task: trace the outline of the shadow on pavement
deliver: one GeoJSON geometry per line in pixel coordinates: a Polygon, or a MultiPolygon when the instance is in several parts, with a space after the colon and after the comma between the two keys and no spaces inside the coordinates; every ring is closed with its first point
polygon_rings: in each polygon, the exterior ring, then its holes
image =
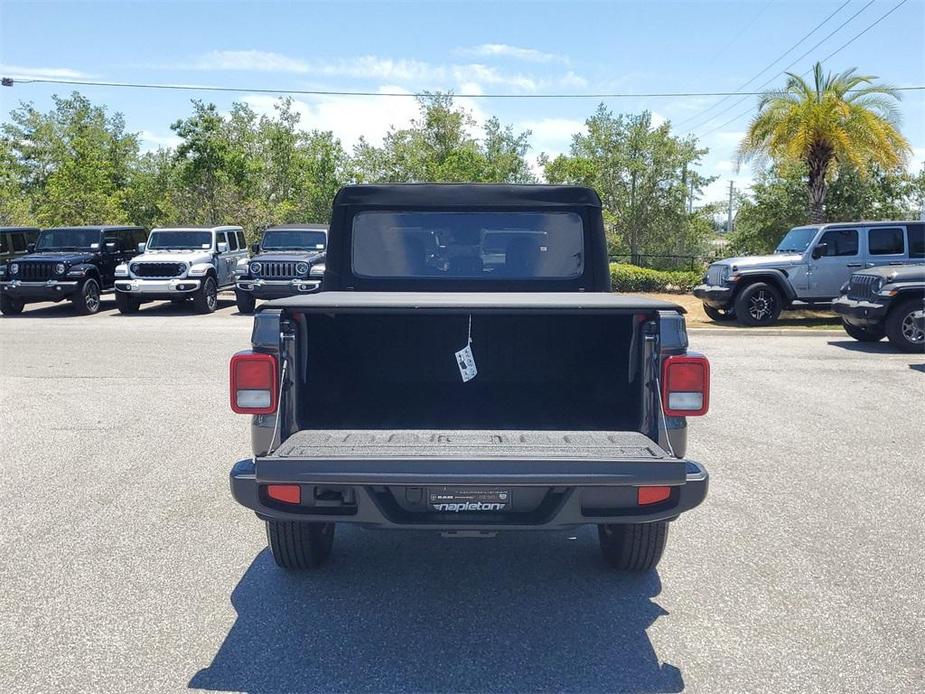
{"type": "Polygon", "coordinates": [[[878,342],[863,342],[850,339],[848,340],[841,340],[829,341],[828,344],[837,347],[851,351],[870,353],[897,354],[902,353],[886,340],[882,340],[878,342]]]}
{"type": "Polygon", "coordinates": [[[925,373],[925,364],[910,364],[909,366],[911,369],[925,373]]]}
{"type": "Polygon", "coordinates": [[[257,692],[336,691],[483,691],[680,692],[684,686],[681,670],[659,661],[645,630],[666,611],[650,599],[662,590],[657,572],[627,576],[610,572],[599,555],[595,536],[586,528],[572,541],[566,533],[524,533],[487,539],[447,539],[426,533],[375,531],[339,526],[331,562],[315,574],[288,573],[276,567],[268,550],[259,553],[231,595],[238,617],[210,666],[198,672],[189,683],[190,688],[257,692]]]}
{"type": "MultiPolygon", "coordinates": [[[[114,313],[113,315],[120,318],[126,318],[166,316],[201,315],[196,310],[191,300],[176,302],[160,300],[142,304],[138,312],[129,314],[114,313]]],[[[235,300],[219,296],[217,304],[216,313],[224,310],[235,306],[235,300]]]]}
{"type": "MultiPolygon", "coordinates": [[[[65,299],[59,302],[39,302],[32,304],[26,304],[21,313],[12,315],[3,315],[2,318],[7,319],[30,318],[56,318],[69,317],[88,318],[92,316],[82,316],[76,312],[72,303],[65,299]]],[[[110,296],[102,296],[100,303],[100,308],[97,315],[116,310],[115,300],[110,296]]]]}

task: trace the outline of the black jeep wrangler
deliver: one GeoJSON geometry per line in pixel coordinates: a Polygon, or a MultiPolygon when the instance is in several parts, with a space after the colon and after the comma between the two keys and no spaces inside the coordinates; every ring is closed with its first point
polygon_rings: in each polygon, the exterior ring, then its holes
{"type": "Polygon", "coordinates": [[[0,312],[7,315],[20,313],[26,303],[70,300],[78,314],[93,314],[99,310],[102,292],[113,289],[115,268],[138,253],[138,244],[147,241],[147,231],[141,227],[118,226],[85,226],[42,229],[34,245],[30,243],[29,254],[10,261],[0,279],[0,312]]]}
{"type": "Polygon", "coordinates": [[[252,454],[234,465],[230,473],[232,496],[266,523],[269,546],[278,565],[294,569],[315,568],[329,555],[337,522],[355,523],[371,528],[438,531],[448,535],[491,535],[500,531],[560,529],[596,524],[604,557],[619,570],[648,570],[662,555],[670,522],[703,501],[709,479],[703,466],[685,458],[687,417],[705,414],[709,405],[709,362],[701,355],[688,353],[683,309],[673,303],[612,294],[600,199],[592,189],[567,185],[350,185],[335,198],[322,291],[266,303],[256,312],[251,349],[231,357],[230,398],[233,411],[252,415],[252,454]]]}
{"type": "Polygon", "coordinates": [[[259,243],[252,244],[253,257],[240,261],[236,270],[236,300],[239,311],[246,314],[253,313],[257,300],[281,298],[297,294],[312,293],[319,289],[323,273],[328,227],[324,225],[298,224],[270,226],[265,230],[259,243]]]}

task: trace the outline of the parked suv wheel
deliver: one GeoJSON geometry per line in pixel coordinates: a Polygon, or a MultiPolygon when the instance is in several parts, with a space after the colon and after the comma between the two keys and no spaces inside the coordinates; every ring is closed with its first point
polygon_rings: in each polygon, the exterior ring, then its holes
{"type": "Polygon", "coordinates": [[[7,315],[13,315],[21,313],[23,311],[24,303],[21,299],[3,294],[0,297],[0,313],[7,315]]]}
{"type": "Polygon", "coordinates": [[[117,291],[116,290],[115,295],[116,306],[120,313],[125,314],[130,314],[135,313],[139,310],[140,302],[137,298],[125,293],[117,291]]]}
{"type": "Polygon", "coordinates": [[[206,276],[199,290],[194,294],[193,301],[197,312],[205,314],[214,312],[217,307],[217,286],[214,278],[206,276]]]}
{"type": "Polygon", "coordinates": [[[236,290],[236,302],[239,312],[243,314],[251,314],[255,311],[256,300],[252,294],[236,290]]]}
{"type": "Polygon", "coordinates": [[[735,315],[742,324],[750,326],[767,326],[776,322],[782,309],[782,297],[780,291],[772,285],[764,282],[757,282],[744,288],[737,296],[735,302],[735,315]]]}
{"type": "Polygon", "coordinates": [[[83,315],[95,314],[99,311],[101,302],[100,295],[100,288],[99,283],[92,277],[86,279],[71,298],[72,303],[77,313],[83,315]]]}
{"type": "Polygon", "coordinates": [[[886,334],[891,344],[903,351],[920,353],[925,352],[925,300],[918,298],[910,298],[900,303],[891,310],[886,321],[886,334]]]}
{"type": "Polygon", "coordinates": [[[276,521],[269,519],[266,523],[268,543],[275,561],[282,568],[300,570],[318,568],[329,556],[333,545],[335,525],[334,523],[276,521]]]}
{"type": "Polygon", "coordinates": [[[704,313],[714,322],[726,322],[735,320],[735,314],[733,311],[715,308],[706,304],[703,304],[704,313]]]}
{"type": "Polygon", "coordinates": [[[605,560],[613,567],[622,571],[646,571],[655,568],[661,558],[666,543],[668,531],[668,521],[633,524],[598,524],[600,546],[605,560]]]}
{"type": "Polygon", "coordinates": [[[876,342],[881,340],[885,335],[885,330],[881,325],[874,328],[867,328],[851,324],[843,320],[842,323],[844,329],[849,336],[856,340],[864,342],[876,342]]]}

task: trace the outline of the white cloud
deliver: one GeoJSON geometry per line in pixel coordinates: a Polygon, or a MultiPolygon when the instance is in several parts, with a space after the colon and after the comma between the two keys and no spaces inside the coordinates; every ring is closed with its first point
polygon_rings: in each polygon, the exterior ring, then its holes
{"type": "Polygon", "coordinates": [[[913,147],[911,156],[908,163],[908,170],[913,173],[919,173],[925,165],[925,147],[913,147]]]}
{"type": "Polygon", "coordinates": [[[28,67],[5,64],[0,64],[0,72],[4,77],[20,78],[24,79],[33,78],[56,79],[84,79],[94,76],[89,74],[69,68],[49,67],[28,67]]]}
{"type": "Polygon", "coordinates": [[[201,70],[253,71],[299,73],[308,73],[310,68],[307,62],[277,53],[254,50],[215,50],[202,55],[193,63],[185,67],[190,69],[201,70]]]}
{"type": "Polygon", "coordinates": [[[720,174],[727,174],[736,171],[736,165],[734,161],[728,160],[720,160],[714,164],[713,168],[715,173],[720,174]]]}
{"type": "Polygon", "coordinates": [[[460,54],[484,57],[500,57],[536,63],[548,63],[555,62],[568,64],[569,60],[566,56],[542,51],[536,49],[519,47],[501,43],[487,43],[476,46],[457,50],[460,54]]]}
{"type": "Polygon", "coordinates": [[[659,127],[667,122],[667,118],[661,114],[657,112],[650,112],[651,118],[651,127],[655,128],[659,127]]]}
{"type": "Polygon", "coordinates": [[[181,138],[173,134],[167,134],[161,135],[148,130],[142,130],[139,135],[141,142],[141,149],[146,152],[155,150],[162,147],[175,148],[182,142],[181,138]]]}
{"type": "Polygon", "coordinates": [[[563,87],[584,88],[588,86],[588,80],[571,70],[557,80],[558,84],[563,87]]]}

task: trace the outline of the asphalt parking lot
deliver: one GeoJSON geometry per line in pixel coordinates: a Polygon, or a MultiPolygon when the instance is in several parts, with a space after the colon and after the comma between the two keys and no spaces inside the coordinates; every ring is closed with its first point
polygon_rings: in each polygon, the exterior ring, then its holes
{"type": "Polygon", "coordinates": [[[216,315],[193,316],[188,307],[158,304],[121,317],[110,299],[96,317],[74,317],[67,303],[0,319],[0,449],[4,453],[0,493],[0,691],[181,691],[190,688],[260,692],[317,691],[628,691],[877,692],[920,691],[925,677],[925,426],[925,357],[895,353],[886,343],[867,346],[837,335],[769,336],[692,333],[692,346],[710,356],[713,368],[712,412],[691,424],[690,456],[705,463],[713,476],[707,502],[672,526],[667,553],[656,574],[620,577],[604,568],[593,532],[507,535],[491,539],[445,539],[429,534],[375,532],[339,527],[331,564],[315,575],[286,575],[269,558],[261,524],[231,500],[226,477],[232,461],[249,453],[246,418],[230,413],[227,401],[227,357],[248,344],[251,322],[226,297],[216,315]]]}

